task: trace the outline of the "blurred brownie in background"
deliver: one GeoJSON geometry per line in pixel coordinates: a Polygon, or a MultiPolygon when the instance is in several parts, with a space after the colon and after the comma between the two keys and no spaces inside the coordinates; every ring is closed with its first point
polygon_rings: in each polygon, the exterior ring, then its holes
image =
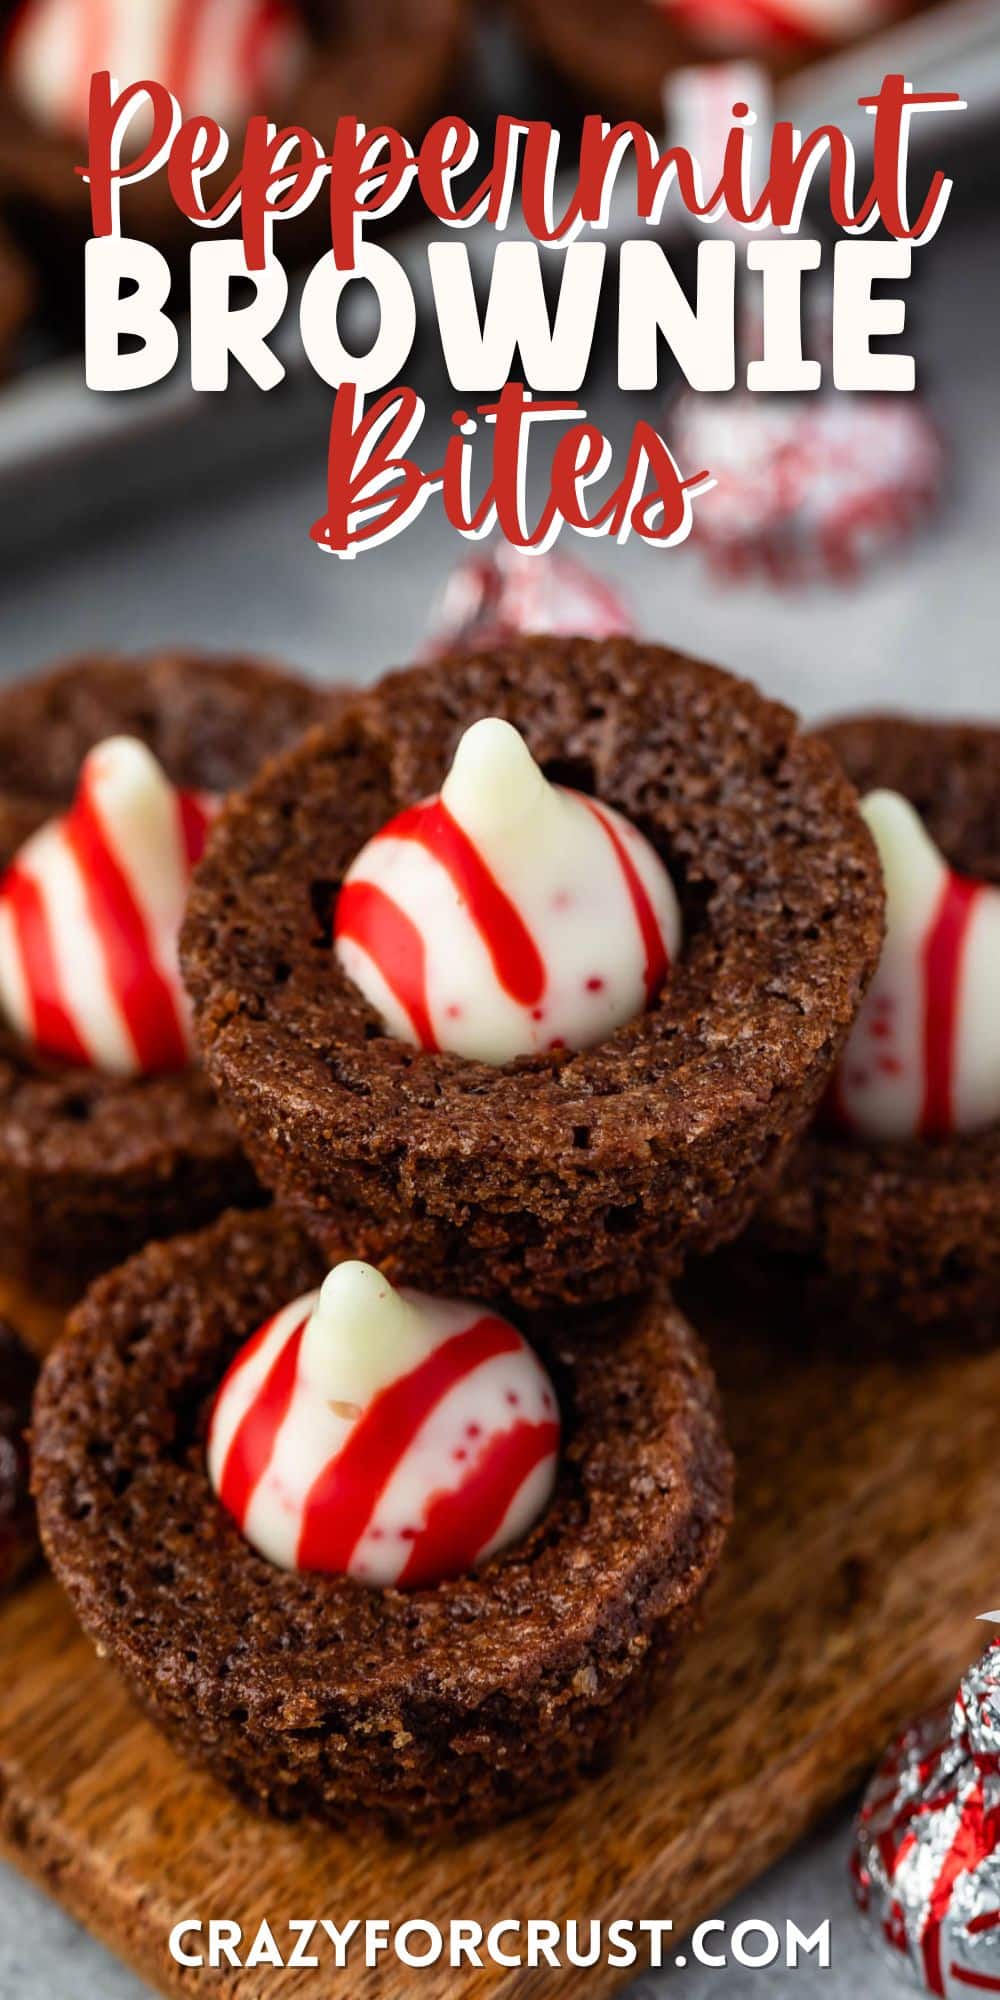
{"type": "Polygon", "coordinates": [[[29,265],[5,229],[0,224],[0,380],[4,379],[15,364],[17,346],[32,308],[35,288],[29,265]]]}
{"type": "MultiPolygon", "coordinates": [[[[253,113],[265,113],[279,125],[302,125],[329,146],[339,116],[352,115],[367,126],[394,125],[415,141],[444,101],[465,38],[466,0],[216,0],[212,8],[194,12],[181,0],[164,0],[155,9],[133,0],[0,0],[0,198],[9,202],[21,237],[57,281],[61,255],[88,235],[88,194],[76,169],[85,161],[91,72],[108,69],[121,85],[149,77],[170,87],[186,115],[216,116],[230,135],[230,161],[204,187],[207,204],[236,170],[245,123],[253,113]]],[[[122,229],[168,248],[186,243],[194,233],[174,205],[162,171],[121,192],[122,229]]],[[[141,113],[124,142],[127,159],[141,139],[141,113]]],[[[323,203],[308,211],[315,230],[323,224],[323,203]]],[[[286,223],[298,244],[303,223],[286,223]]]]}

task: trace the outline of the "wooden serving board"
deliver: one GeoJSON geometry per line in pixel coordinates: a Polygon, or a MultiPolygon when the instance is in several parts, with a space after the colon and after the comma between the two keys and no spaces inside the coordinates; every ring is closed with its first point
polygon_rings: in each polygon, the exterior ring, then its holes
{"type": "MultiPolygon", "coordinates": [[[[1000,1354],[884,1359],[811,1350],[799,1331],[771,1333],[745,1313],[708,1326],[739,1464],[738,1518],[702,1633],[694,1639],[672,1691],[610,1774],[565,1805],[451,1848],[272,1826],[247,1815],[208,1779],[185,1767],[137,1712],[79,1632],[57,1585],[43,1577],[0,1608],[0,1836],[4,1852],[165,1993],[218,1993],[230,2000],[274,2000],[275,1970],[185,1973],[169,1962],[167,1937],[182,1916],[237,1918],[251,1937],[264,1915],[280,1930],[290,1917],[467,1919],[672,1917],[676,1932],[712,1911],[780,1854],[861,1777],[899,1723],[948,1690],[983,1643],[973,1619],[1000,1595],[996,1526],[1000,1471],[1000,1354]]],[[[418,1975],[385,1959],[380,1971],[284,1971],[277,1980],[284,2000],[420,1994],[427,2000],[577,1990],[597,1997],[627,1975],[599,1968],[578,1972],[427,1969],[418,1975]]]]}

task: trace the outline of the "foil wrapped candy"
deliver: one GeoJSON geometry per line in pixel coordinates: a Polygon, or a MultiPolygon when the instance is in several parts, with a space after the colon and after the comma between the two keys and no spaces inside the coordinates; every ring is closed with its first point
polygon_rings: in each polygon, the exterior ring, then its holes
{"type": "MultiPolygon", "coordinates": [[[[714,483],[695,512],[691,540],[703,553],[714,575],[732,582],[762,579],[781,587],[856,582],[872,564],[901,547],[932,516],[944,489],[949,454],[937,425],[917,394],[845,392],[833,387],[833,284],[823,269],[802,288],[804,350],[817,366],[815,389],[794,393],[752,390],[743,382],[726,394],[710,395],[688,388],[672,393],[667,410],[667,434],[679,463],[708,468],[714,483]]],[[[775,125],[774,81],[760,63],[728,61],[673,71],[665,84],[664,104],[669,139],[688,148],[700,163],[706,189],[718,182],[736,103],[752,106],[760,145],[775,125]]],[[[758,286],[750,280],[739,301],[737,349],[741,364],[765,353],[763,299],[758,286]]],[[[712,228],[743,244],[748,230],[719,218],[712,228]]],[[[762,233],[774,240],[773,226],[762,233]]]]}
{"type": "Polygon", "coordinates": [[[870,565],[906,541],[930,516],[939,498],[944,477],[944,448],[934,423],[913,396],[850,396],[831,389],[811,397],[757,395],[740,390],[714,401],[689,390],[680,396],[671,414],[671,438],[681,461],[710,466],[716,484],[696,518],[691,540],[703,550],[714,572],[731,580],[760,576],[784,585],[856,581],[870,565]]]}
{"type": "Polygon", "coordinates": [[[1000,1642],[997,1638],[964,1677],[955,1700],[912,1725],[893,1743],[869,1785],[858,1820],[851,1869],[856,1902],[872,1941],[912,1983],[947,2000],[968,2000],[976,1992],[1000,1994],[1000,1642]]]}
{"type": "Polygon", "coordinates": [[[458,565],[450,575],[432,620],[432,635],[424,649],[425,657],[495,645],[522,633],[599,637],[634,634],[635,623],[625,602],[604,578],[563,553],[526,553],[499,539],[489,550],[458,565]]]}

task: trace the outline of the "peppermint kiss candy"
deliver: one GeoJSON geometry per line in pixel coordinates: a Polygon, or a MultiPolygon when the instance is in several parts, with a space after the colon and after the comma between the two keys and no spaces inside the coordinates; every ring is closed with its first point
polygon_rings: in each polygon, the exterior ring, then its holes
{"type": "Polygon", "coordinates": [[[538,1359],[512,1325],[477,1306],[399,1290],[368,1264],[351,1261],[335,1267],[319,1292],[298,1299],[266,1323],[247,1343],[224,1378],[211,1416],[207,1467],[215,1491],[253,1548],[280,1567],[349,1575],[367,1584],[406,1588],[433,1584],[461,1574],[522,1538],[550,1501],[555,1481],[560,1427],[554,1390],[538,1359]]]}
{"type": "Polygon", "coordinates": [[[0,880],[0,1008],[20,1036],[46,1055],[124,1076],[186,1068],[193,1052],[188,1004],[179,975],[177,944],[191,873],[201,855],[214,800],[174,789],[148,747],[133,738],[106,739],[83,763],[76,799],[66,815],[48,822],[28,840],[0,880]]]}
{"type": "Polygon", "coordinates": [[[514,727],[491,717],[466,730],[440,794],[401,813],[364,847],[347,873],[336,908],[335,935],[338,960],[395,1038],[499,1065],[524,1054],[594,1045],[653,1002],[680,944],[680,911],[671,880],[653,848],[627,820],[603,804],[548,782],[514,727]]]}
{"type": "Polygon", "coordinates": [[[900,10],[899,0],[652,0],[664,12],[679,23],[693,39],[713,48],[730,49],[784,43],[831,45],[857,37],[896,17],[900,10]]]}
{"type": "Polygon", "coordinates": [[[482,648],[524,633],[596,637],[631,635],[635,629],[630,613],[616,592],[596,574],[571,558],[558,553],[528,554],[500,541],[495,550],[458,565],[448,579],[434,622],[434,632],[425,650],[429,658],[446,651],[482,648]]]}
{"type": "Polygon", "coordinates": [[[856,1904],[870,1943],[886,1964],[916,1987],[945,2000],[967,2000],[1000,1992],[1000,1644],[994,1642],[965,1675],[952,1702],[917,1719],[890,1746],[870,1783],[856,1825],[850,1869],[856,1904]]]}
{"type": "Polygon", "coordinates": [[[978,1130],[1000,1118],[1000,1014],[996,1000],[1000,961],[1000,890],[952,871],[928,835],[913,807],[897,793],[877,790],[864,801],[861,809],[878,846],[886,885],[887,933],[879,968],[853,1028],[834,1081],[830,1106],[839,1123],[866,1137],[885,1141],[978,1130]]]}
{"type": "Polygon", "coordinates": [[[672,440],[680,456],[711,467],[715,485],[698,511],[693,536],[718,570],[734,577],[761,570],[781,582],[799,583],[818,578],[850,579],[910,534],[929,513],[940,495],[944,458],[938,431],[918,401],[910,396],[854,396],[831,392],[801,396],[767,396],[745,391],[715,399],[687,391],[676,401],[671,418],[672,440]]]}
{"type": "Polygon", "coordinates": [[[6,46],[6,77],[27,110],[43,125],[75,135],[87,133],[91,73],[107,69],[118,86],[152,79],[168,86],[186,113],[210,114],[225,126],[243,121],[253,112],[266,110],[268,96],[287,89],[301,69],[308,46],[298,13],[291,0],[25,0],[16,18],[6,46]]]}

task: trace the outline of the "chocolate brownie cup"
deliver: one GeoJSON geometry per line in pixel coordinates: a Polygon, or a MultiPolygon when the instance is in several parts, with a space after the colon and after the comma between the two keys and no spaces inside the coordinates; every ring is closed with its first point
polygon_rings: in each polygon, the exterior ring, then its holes
{"type": "MultiPolygon", "coordinates": [[[[467,10],[462,0],[318,0],[292,0],[291,17],[300,21],[305,48],[291,81],[269,91],[249,85],[246,114],[228,119],[234,146],[249,112],[267,112],[278,125],[301,125],[329,145],[339,116],[353,116],[366,126],[392,125],[416,142],[447,87],[463,45],[467,10]]],[[[56,248],[85,234],[89,213],[87,190],[75,170],[85,156],[86,113],[67,128],[64,111],[74,89],[72,36],[64,39],[65,78],[49,74],[46,86],[63,125],[46,118],[18,87],[12,64],[16,31],[23,33],[26,0],[6,0],[0,11],[0,192],[12,203],[21,227],[48,262],[56,248]]],[[[174,206],[162,172],[122,190],[121,211],[125,232],[169,245],[195,233],[174,206]]],[[[202,54],[186,35],[188,74],[170,79],[189,114],[211,112],[218,95],[221,65],[226,61],[223,31],[202,54]]],[[[151,22],[146,74],[165,81],[161,42],[170,35],[157,18],[151,22]]],[[[113,48],[102,65],[127,82],[120,63],[136,60],[134,41],[122,56],[113,48]]],[[[229,60],[235,64],[249,41],[237,18],[229,60]]],[[[86,58],[88,64],[100,44],[91,43],[86,58]]],[[[322,218],[322,201],[313,213],[322,218]]]]}
{"type": "MultiPolygon", "coordinates": [[[[722,56],[755,59],[776,77],[785,75],[837,47],[860,40],[929,4],[929,0],[870,0],[855,31],[842,37],[766,31],[759,5],[745,7],[745,32],[741,32],[740,5],[727,9],[723,27],[712,32],[712,8],[700,14],[692,6],[657,4],[657,0],[626,0],[611,18],[601,0],[515,0],[515,12],[529,40],[546,63],[578,93],[587,112],[614,111],[642,119],[652,131],[659,131],[663,121],[663,83],[669,74],[683,66],[716,61],[722,56]]],[[[793,23],[800,10],[794,5],[783,10],[793,23]]]]}
{"type": "MultiPolygon", "coordinates": [[[[1000,1329],[1000,1131],[994,1126],[975,1132],[886,1142],[846,1135],[825,1118],[814,1127],[759,1212],[741,1250],[762,1283],[792,1282],[806,1311],[852,1324],[863,1338],[922,1331],[994,1342],[1000,1329]]],[[[1000,883],[1000,728],[984,724],[926,721],[893,714],[870,714],[835,722],[821,731],[861,793],[883,786],[908,798],[951,866],[995,884],[1000,883]]]]}
{"type": "MultiPolygon", "coordinates": [[[[0,1027],[0,1268],[48,1297],[77,1297],[91,1276],[129,1254],[150,1236],[165,1236],[207,1220],[225,1206],[261,1198],[256,1182],[206,1077],[193,1067],[173,1073],[126,1077],[45,1057],[9,1027],[0,1027]]],[[[129,733],[149,745],[174,783],[217,794],[245,781],[276,745],[292,742],[324,711],[328,695],[274,668],[241,660],[166,654],[146,659],[84,658],[0,691],[0,861],[5,866],[28,835],[71,801],[84,755],[108,736],[129,733]]]]}
{"type": "Polygon", "coordinates": [[[30,1422],[32,1397],[38,1374],[38,1363],[9,1323],[0,1320],[0,1595],[9,1589],[31,1570],[39,1556],[36,1514],[30,1491],[27,1433],[30,1422]]]}
{"type": "Polygon", "coordinates": [[[851,789],[826,745],[802,737],[790,712],[730,675],[654,644],[547,638],[389,675],[359,706],[276,762],[219,819],[194,883],[181,950],[205,1061],[264,1180],[293,1205],[322,1242],[338,1235],[348,1206],[358,1255],[376,1246],[390,1276],[398,1258],[428,1290],[513,1298],[526,1307],[624,1296],[738,1232],[815,1108],[879,954],[883,909],[877,858],[851,789]],[[500,1067],[411,1046],[390,1036],[335,960],[330,944],[340,884],[359,848],[399,810],[436,790],[464,729],[486,715],[514,723],[545,772],[625,814],[666,861],[683,906],[684,949],[652,1004],[596,1047],[517,1059],[500,1067]]]}
{"type": "MultiPolygon", "coordinates": [[[[568,1326],[564,1314],[528,1327],[556,1380],[564,1417],[562,1459],[553,1501],[526,1538],[467,1575],[412,1591],[275,1568],[252,1549],[214,1497],[204,1461],[208,1417],[221,1377],[242,1343],[269,1315],[322,1280],[327,1266],[303,1231],[277,1211],[226,1217],[202,1234],[149,1248],[90,1291],[43,1370],[34,1417],[35,1484],[44,1546],[85,1628],[184,1756],[196,1756],[245,1799],[280,1814],[338,1822],[357,1816],[448,1833],[501,1818],[556,1795],[599,1766],[665,1677],[721,1552],[730,1511],[731,1470],[711,1373],[696,1337],[665,1293],[614,1311],[615,1339],[601,1318],[568,1326]]],[[[338,1255],[353,1254],[349,1217],[338,1255]]]]}

